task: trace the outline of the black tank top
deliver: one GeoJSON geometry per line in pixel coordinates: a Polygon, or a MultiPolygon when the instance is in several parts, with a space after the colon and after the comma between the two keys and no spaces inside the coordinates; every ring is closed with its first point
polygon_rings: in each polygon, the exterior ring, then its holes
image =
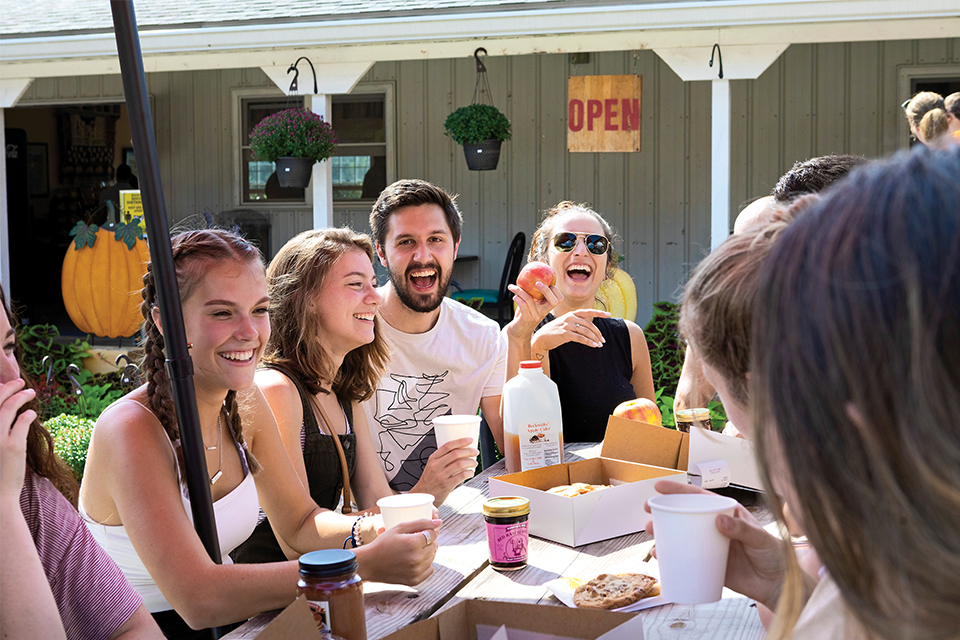
{"type": "MultiPolygon", "coordinates": [[[[599,329],[606,341],[602,347],[596,348],[573,342],[568,342],[549,352],[550,377],[558,386],[561,404],[564,442],[598,442],[603,440],[608,419],[618,404],[636,398],[632,383],[633,365],[629,331],[624,320],[617,318],[594,318],[593,322],[599,329]]],[[[540,326],[554,319],[553,314],[548,314],[540,326]]]]}
{"type": "MultiPolygon", "coordinates": [[[[333,510],[338,506],[343,485],[340,459],[332,436],[321,432],[307,391],[293,373],[287,369],[270,364],[267,368],[279,371],[293,381],[300,395],[304,417],[301,428],[301,443],[310,495],[319,507],[333,510]]],[[[237,563],[258,563],[284,561],[286,558],[266,517],[264,516],[248,539],[230,554],[237,563]]],[[[339,436],[347,463],[349,477],[353,477],[356,465],[356,435],[352,428],[353,417],[351,403],[340,400],[340,405],[345,415],[349,433],[339,436]]]]}

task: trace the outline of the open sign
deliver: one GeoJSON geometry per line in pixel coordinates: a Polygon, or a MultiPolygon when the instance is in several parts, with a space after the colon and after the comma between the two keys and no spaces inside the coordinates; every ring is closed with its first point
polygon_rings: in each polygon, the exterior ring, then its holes
{"type": "Polygon", "coordinates": [[[642,77],[638,75],[620,75],[616,76],[577,76],[568,78],[568,103],[567,108],[568,152],[628,152],[641,151],[641,103],[642,77]]]}

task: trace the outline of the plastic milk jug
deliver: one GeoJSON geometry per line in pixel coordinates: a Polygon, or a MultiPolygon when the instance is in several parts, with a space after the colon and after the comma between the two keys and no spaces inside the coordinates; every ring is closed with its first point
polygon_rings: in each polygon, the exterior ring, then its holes
{"type": "Polygon", "coordinates": [[[517,375],[503,386],[505,456],[507,472],[512,473],[563,463],[563,445],[561,407],[557,385],[545,375],[539,361],[522,361],[517,375]]]}

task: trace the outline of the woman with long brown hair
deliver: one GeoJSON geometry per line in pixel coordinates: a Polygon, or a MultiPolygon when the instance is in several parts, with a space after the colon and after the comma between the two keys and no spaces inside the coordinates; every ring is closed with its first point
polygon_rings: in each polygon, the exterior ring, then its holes
{"type": "Polygon", "coordinates": [[[152,269],[144,278],[145,355],[144,370],[147,383],[111,405],[99,418],[93,433],[79,502],[90,529],[120,566],[169,637],[190,637],[192,629],[231,624],[263,611],[287,606],[296,593],[297,562],[231,565],[227,555],[254,531],[261,505],[281,539],[298,554],[322,548],[340,548],[353,531],[366,544],[356,550],[362,576],[386,582],[417,583],[429,574],[435,547],[419,531],[435,529],[436,522],[422,521],[416,533],[391,530],[378,539],[375,525],[319,508],[303,488],[284,450],[271,410],[254,383],[256,367],[270,334],[269,301],[265,272],[259,251],[237,235],[217,229],[181,233],[171,240],[187,339],[194,368],[194,384],[223,565],[213,563],[192,527],[190,506],[182,482],[183,457],[170,384],[164,366],[163,337],[152,269]],[[392,566],[381,558],[393,558],[392,566]]]}
{"type": "Polygon", "coordinates": [[[161,638],[160,632],[137,595],[118,568],[93,539],[65,495],[75,499],[77,486],[72,473],[55,454],[53,440],[37,418],[34,388],[20,373],[14,317],[0,288],[0,338],[3,347],[0,362],[0,548],[0,638],[161,638]]]}
{"type": "MultiPolygon", "coordinates": [[[[368,236],[343,228],[305,231],[287,242],[273,259],[267,273],[271,304],[271,333],[256,380],[276,417],[283,443],[303,485],[309,489],[312,498],[323,508],[336,509],[343,496],[344,511],[350,510],[353,497],[361,510],[377,511],[376,500],[393,494],[379,463],[360,403],[371,396],[390,355],[380,331],[377,311],[383,299],[377,291],[373,264],[374,248],[368,236]]],[[[270,562],[292,557],[291,551],[277,539],[267,519],[233,555],[238,562],[270,562]]]]}

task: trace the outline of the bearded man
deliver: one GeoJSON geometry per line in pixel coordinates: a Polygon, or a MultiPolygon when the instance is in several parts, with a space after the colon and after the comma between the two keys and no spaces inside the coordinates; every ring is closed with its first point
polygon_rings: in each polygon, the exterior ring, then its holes
{"type": "Polygon", "coordinates": [[[505,374],[507,343],[497,323],[477,311],[446,296],[460,240],[463,219],[452,198],[442,188],[421,180],[401,180],[385,188],[372,208],[370,223],[379,259],[389,273],[389,281],[378,290],[382,296],[379,327],[391,349],[391,360],[372,398],[363,403],[371,435],[391,487],[396,491],[425,492],[435,496],[438,507],[453,488],[474,474],[478,452],[467,439],[453,440],[438,449],[431,421],[437,416],[449,414],[476,414],[479,407],[493,434],[502,434],[500,403],[505,374]]]}

